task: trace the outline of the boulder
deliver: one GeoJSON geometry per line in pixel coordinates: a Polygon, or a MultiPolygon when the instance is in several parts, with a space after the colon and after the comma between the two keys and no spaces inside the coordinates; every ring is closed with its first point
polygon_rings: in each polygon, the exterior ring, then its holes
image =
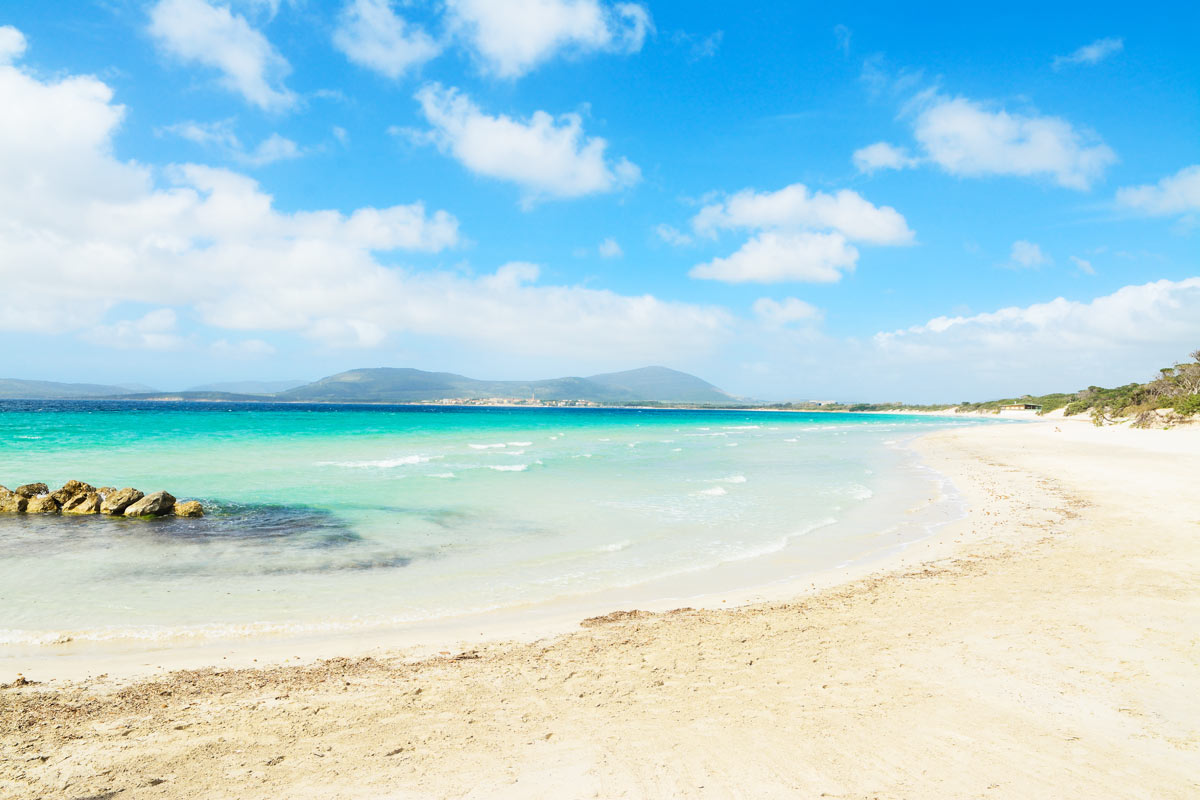
{"type": "Polygon", "coordinates": [[[17,487],[14,491],[17,494],[28,498],[46,494],[50,491],[48,487],[45,483],[33,483],[17,487]]]}
{"type": "Polygon", "coordinates": [[[174,512],[177,517],[202,517],[204,513],[202,505],[197,501],[180,501],[175,503],[174,512]]]}
{"type": "Polygon", "coordinates": [[[95,491],[91,485],[75,480],[69,480],[59,489],[49,494],[60,504],[65,507],[69,501],[80,495],[83,495],[95,491]]]}
{"type": "Polygon", "coordinates": [[[60,508],[59,502],[47,494],[28,499],[25,511],[29,514],[45,514],[58,513],[60,508]]]}
{"type": "Polygon", "coordinates": [[[0,485],[0,513],[23,513],[26,508],[28,498],[18,494],[0,485]]]}
{"type": "Polygon", "coordinates": [[[142,500],[145,495],[137,489],[125,488],[111,492],[104,496],[101,507],[101,514],[120,516],[132,504],[142,500]]]}
{"type": "Polygon", "coordinates": [[[159,491],[148,495],[128,506],[124,511],[125,517],[154,517],[167,515],[173,512],[175,504],[175,497],[164,491],[159,491]]]}
{"type": "Polygon", "coordinates": [[[84,515],[99,514],[101,506],[101,498],[99,494],[95,492],[88,492],[76,495],[63,504],[61,509],[63,514],[78,515],[84,515]]]}
{"type": "Polygon", "coordinates": [[[106,498],[109,495],[117,491],[117,489],[113,487],[101,487],[101,488],[94,490],[101,495],[102,499],[106,498]]]}

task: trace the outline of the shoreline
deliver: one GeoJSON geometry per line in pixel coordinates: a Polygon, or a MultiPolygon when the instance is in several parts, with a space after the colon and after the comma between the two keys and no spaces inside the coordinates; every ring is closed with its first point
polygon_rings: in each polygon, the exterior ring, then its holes
{"type": "Polygon", "coordinates": [[[950,476],[969,504],[969,515],[908,552],[909,563],[798,597],[725,609],[613,614],[551,639],[497,642],[419,660],[395,653],[263,669],[208,668],[140,681],[105,680],[0,690],[0,738],[15,756],[0,762],[0,788],[13,797],[80,796],[127,789],[157,797],[397,796],[552,797],[569,780],[581,796],[719,797],[862,796],[1030,797],[1115,796],[1189,797],[1200,791],[1200,677],[1196,626],[1200,619],[1200,506],[1190,479],[1200,470],[1200,431],[1147,431],[1046,423],[960,428],[929,434],[916,444],[928,465],[950,476]]]}
{"type": "MultiPolygon", "coordinates": [[[[578,631],[581,620],[604,616],[620,609],[634,608],[652,613],[665,613],[681,607],[716,610],[790,600],[912,566],[937,545],[947,528],[966,516],[965,508],[956,519],[922,522],[927,532],[914,539],[858,551],[846,562],[813,570],[795,566],[805,533],[781,550],[626,586],[558,597],[534,603],[407,622],[378,621],[346,626],[336,620],[301,623],[246,623],[255,630],[244,635],[205,634],[208,625],[167,634],[160,640],[131,637],[96,639],[66,631],[57,642],[0,644],[0,685],[21,675],[48,685],[66,685],[103,675],[110,681],[127,683],[182,669],[309,664],[320,659],[343,657],[400,656],[410,661],[505,641],[532,642],[578,631]],[[312,631],[287,631],[296,626],[311,626],[312,631]]],[[[910,506],[907,513],[944,508],[964,501],[955,493],[944,495],[949,479],[933,469],[913,498],[930,493],[929,503],[910,506]]],[[[920,468],[925,469],[914,444],[929,433],[909,433],[898,446],[920,468]]],[[[836,524],[854,530],[844,519],[836,524]]]]}

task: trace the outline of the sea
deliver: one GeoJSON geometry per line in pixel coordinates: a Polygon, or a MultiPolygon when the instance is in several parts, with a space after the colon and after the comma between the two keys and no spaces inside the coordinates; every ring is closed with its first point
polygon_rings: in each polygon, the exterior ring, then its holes
{"type": "Polygon", "coordinates": [[[45,482],[54,488],[71,479],[201,500],[208,513],[203,518],[143,520],[101,517],[0,515],[0,647],[40,648],[68,642],[190,642],[402,627],[600,597],[679,598],[795,579],[888,557],[966,513],[962,502],[946,479],[922,465],[905,443],[931,430],[991,423],[979,419],[867,414],[709,410],[63,401],[0,401],[0,485],[45,482]]]}

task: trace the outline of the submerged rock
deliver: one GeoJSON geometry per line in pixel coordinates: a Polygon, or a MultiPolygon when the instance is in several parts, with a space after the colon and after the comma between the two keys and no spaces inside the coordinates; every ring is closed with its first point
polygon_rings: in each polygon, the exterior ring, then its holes
{"type": "Polygon", "coordinates": [[[101,507],[101,513],[116,516],[123,514],[128,507],[144,498],[144,494],[139,489],[127,488],[114,491],[104,496],[101,507]]]}
{"type": "Polygon", "coordinates": [[[42,496],[32,497],[28,499],[25,512],[31,514],[43,514],[58,513],[60,509],[58,501],[47,494],[42,496]]]}
{"type": "Polygon", "coordinates": [[[65,507],[69,501],[79,496],[95,491],[93,487],[86,483],[75,480],[69,480],[59,489],[49,494],[60,504],[65,507]]]}
{"type": "Polygon", "coordinates": [[[88,493],[77,494],[62,505],[62,514],[83,515],[99,514],[101,507],[101,498],[99,494],[95,492],[86,492],[88,493]]]}
{"type": "Polygon", "coordinates": [[[174,512],[177,517],[190,517],[188,518],[202,517],[204,513],[202,505],[197,501],[179,501],[175,503],[174,512]]]}
{"type": "Polygon", "coordinates": [[[16,494],[29,498],[47,494],[49,490],[48,486],[44,483],[32,483],[24,485],[18,487],[14,490],[16,494]]]}
{"type": "Polygon", "coordinates": [[[18,494],[0,485],[0,513],[23,513],[26,508],[28,498],[18,494]]]}
{"type": "Polygon", "coordinates": [[[130,505],[124,511],[124,516],[129,517],[164,516],[173,512],[175,504],[175,497],[164,491],[159,491],[146,496],[130,505]]]}

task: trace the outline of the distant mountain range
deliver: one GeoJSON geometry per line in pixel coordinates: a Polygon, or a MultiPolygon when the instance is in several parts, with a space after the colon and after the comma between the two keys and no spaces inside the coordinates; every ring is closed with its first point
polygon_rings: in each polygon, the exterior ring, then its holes
{"type": "Polygon", "coordinates": [[[147,387],[113,386],[0,379],[0,398],[33,399],[82,399],[86,398],[281,401],[288,402],[376,402],[421,403],[445,399],[474,400],[519,398],[546,401],[576,400],[607,404],[622,404],[644,402],[707,405],[734,405],[740,401],[698,377],[657,365],[623,372],[535,381],[485,381],[454,374],[403,368],[354,369],[299,386],[294,382],[251,382],[212,384],[181,392],[158,392],[147,387]]]}

